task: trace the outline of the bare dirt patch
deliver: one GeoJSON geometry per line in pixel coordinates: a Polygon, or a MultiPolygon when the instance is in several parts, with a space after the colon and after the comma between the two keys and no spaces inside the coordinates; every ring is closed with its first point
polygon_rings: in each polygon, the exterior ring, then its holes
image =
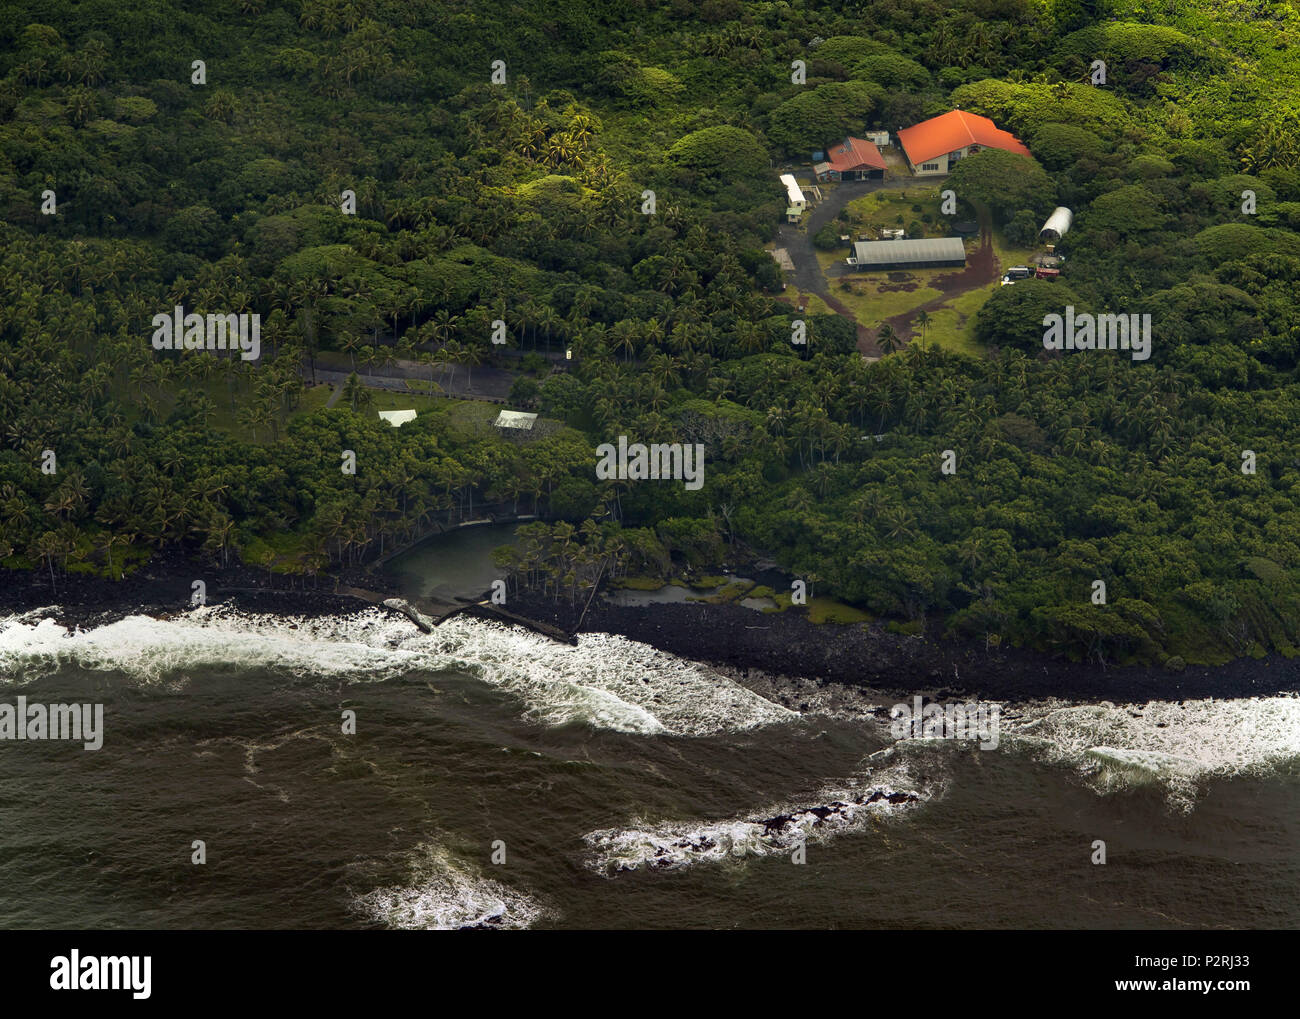
{"type": "Polygon", "coordinates": [[[915,281],[904,283],[899,283],[895,285],[883,284],[878,285],[877,289],[879,293],[898,292],[911,292],[917,290],[920,284],[915,281]]]}
{"type": "MultiPolygon", "coordinates": [[[[885,320],[902,342],[910,341],[914,335],[912,326],[918,313],[922,311],[931,313],[945,306],[952,298],[987,285],[997,279],[999,270],[990,232],[986,229],[981,234],[978,245],[968,253],[966,267],[960,272],[944,274],[930,281],[929,285],[941,291],[941,295],[917,307],[885,320]]],[[[864,354],[875,355],[881,352],[875,341],[878,330],[860,330],[858,350],[864,354]],[[868,340],[863,342],[863,332],[867,333],[868,340]]],[[[881,286],[879,290],[895,289],[881,286]]]]}

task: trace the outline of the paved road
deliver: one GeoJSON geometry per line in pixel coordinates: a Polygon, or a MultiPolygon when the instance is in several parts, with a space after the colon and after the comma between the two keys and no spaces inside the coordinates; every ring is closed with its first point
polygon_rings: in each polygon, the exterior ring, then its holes
{"type": "MultiPolygon", "coordinates": [[[[517,375],[486,365],[472,368],[472,380],[465,366],[456,366],[454,375],[449,367],[441,375],[435,374],[435,380],[446,396],[462,399],[480,399],[505,400],[517,375]]],[[[367,387],[406,393],[413,392],[406,384],[407,378],[428,383],[430,376],[430,368],[411,362],[399,361],[390,366],[357,370],[358,377],[367,387]]],[[[316,383],[329,383],[340,389],[352,373],[348,370],[325,369],[318,365],[315,372],[316,383]]],[[[310,367],[304,366],[303,375],[309,381],[312,376],[310,367]]]]}

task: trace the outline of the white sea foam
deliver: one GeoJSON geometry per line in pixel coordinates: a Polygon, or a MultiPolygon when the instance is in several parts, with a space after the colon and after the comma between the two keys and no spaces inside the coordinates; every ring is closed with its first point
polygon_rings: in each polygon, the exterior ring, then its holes
{"type": "Polygon", "coordinates": [[[469,928],[486,929],[525,929],[553,911],[531,896],[483,875],[470,865],[459,862],[445,849],[423,845],[414,855],[410,884],[377,888],[354,899],[353,908],[368,920],[396,929],[449,930],[469,928]]]}
{"type": "Polygon", "coordinates": [[[419,646],[455,661],[458,667],[474,669],[487,681],[514,692],[529,703],[529,715],[549,724],[583,722],[622,731],[697,736],[797,719],[798,714],[771,702],[705,667],[620,636],[583,633],[576,647],[558,644],[522,629],[457,616],[415,642],[419,646]]]}
{"type": "Polygon", "coordinates": [[[168,619],[137,615],[86,630],[70,630],[50,620],[11,619],[0,623],[0,681],[29,681],[52,672],[66,664],[92,671],[116,672],[140,683],[152,683],[203,666],[224,666],[238,669],[287,670],[297,674],[391,676],[409,667],[417,659],[413,653],[387,647],[374,638],[384,630],[380,613],[365,613],[341,627],[321,626],[320,622],[243,616],[218,608],[203,608],[168,619]]]}
{"type": "Polygon", "coordinates": [[[1300,699],[1291,695],[1248,699],[1082,705],[1046,704],[1025,710],[1019,718],[1002,719],[1002,748],[1010,753],[1027,752],[1043,760],[1077,769],[1101,794],[1157,783],[1166,789],[1170,804],[1188,811],[1206,780],[1230,776],[1267,774],[1300,758],[1300,699]]]}
{"type": "Polygon", "coordinates": [[[219,606],[193,610],[168,619],[134,616],[88,630],[72,630],[33,614],[0,620],[0,681],[30,681],[68,664],[92,671],[114,671],[142,684],[173,680],[201,667],[212,666],[364,681],[389,679],[415,669],[465,671],[525,702],[525,716],[544,725],[584,724],[623,732],[699,736],[790,720],[799,716],[703,666],[616,635],[583,634],[575,648],[516,627],[459,616],[426,634],[408,620],[374,609],[348,615],[308,619],[244,614],[219,606]]]}
{"type": "Polygon", "coordinates": [[[792,853],[798,846],[817,844],[844,832],[859,831],[887,818],[900,816],[943,792],[930,780],[920,781],[910,773],[906,762],[893,762],[864,776],[821,791],[810,802],[769,808],[728,820],[648,823],[641,818],[633,819],[631,827],[596,830],[583,837],[590,851],[586,867],[606,876],[638,869],[675,870],[703,863],[792,853]]]}
{"type": "MultiPolygon", "coordinates": [[[[1000,753],[1021,755],[1078,772],[1099,795],[1143,786],[1163,787],[1171,807],[1190,809],[1208,781],[1224,777],[1269,775],[1300,762],[1300,699],[1292,694],[1258,698],[1080,704],[1058,699],[1001,705],[999,723],[1000,753]]],[[[771,680],[754,685],[757,691],[777,702],[802,706],[807,713],[863,723],[885,739],[891,739],[888,710],[895,697],[863,688],[831,697],[799,680],[787,686],[771,680]]],[[[942,739],[906,739],[893,743],[896,752],[920,760],[971,748],[971,743],[942,739]]]]}

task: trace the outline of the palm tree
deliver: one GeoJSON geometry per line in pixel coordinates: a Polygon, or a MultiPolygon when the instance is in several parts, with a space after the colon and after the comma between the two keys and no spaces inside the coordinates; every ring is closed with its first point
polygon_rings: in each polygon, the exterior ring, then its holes
{"type": "Polygon", "coordinates": [[[361,381],[358,375],[354,372],[348,378],[344,385],[343,394],[350,404],[353,411],[357,412],[360,408],[368,406],[373,402],[373,396],[361,381]]]}
{"type": "Polygon", "coordinates": [[[459,341],[453,340],[444,343],[441,351],[442,355],[441,359],[444,363],[448,363],[452,366],[450,378],[454,380],[455,370],[455,365],[461,361],[464,350],[459,341]]]}
{"type": "Polygon", "coordinates": [[[36,542],[35,550],[41,559],[45,560],[48,566],[52,587],[57,591],[52,559],[62,550],[62,543],[56,534],[52,531],[45,531],[36,542]]]}
{"type": "Polygon", "coordinates": [[[876,340],[879,347],[886,355],[891,354],[898,350],[901,344],[899,339],[892,325],[886,322],[879,329],[876,340]]]}
{"type": "Polygon", "coordinates": [[[483,355],[479,347],[471,343],[461,344],[458,360],[467,367],[467,391],[472,390],[472,367],[481,363],[483,355]]]}
{"type": "Polygon", "coordinates": [[[928,325],[931,320],[931,316],[924,309],[917,313],[916,322],[921,327],[922,333],[922,340],[924,342],[928,325]]]}
{"type": "Polygon", "coordinates": [[[430,368],[430,385],[429,396],[434,395],[435,391],[441,391],[434,378],[435,368],[445,363],[446,359],[446,354],[442,349],[428,352],[420,352],[419,359],[430,368]]]}
{"type": "Polygon", "coordinates": [[[534,322],[544,330],[547,344],[547,350],[549,353],[552,330],[562,325],[562,320],[552,307],[546,306],[534,322]]]}
{"type": "Polygon", "coordinates": [[[351,333],[343,339],[342,347],[343,351],[349,354],[354,374],[356,370],[356,354],[358,350],[362,349],[364,345],[364,341],[360,334],[355,333],[351,333]]]}
{"type": "Polygon", "coordinates": [[[985,561],[985,543],[983,538],[971,536],[959,547],[959,554],[962,560],[972,571],[985,561]]]}

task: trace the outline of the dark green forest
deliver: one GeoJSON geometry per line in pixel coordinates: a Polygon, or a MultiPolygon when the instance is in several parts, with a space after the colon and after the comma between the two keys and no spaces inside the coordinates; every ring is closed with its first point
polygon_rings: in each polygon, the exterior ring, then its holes
{"type": "Polygon", "coordinates": [[[530,0],[522,5],[410,0],[35,0],[0,7],[0,560],[8,569],[121,577],[170,547],[216,565],[240,562],[306,578],[369,561],[441,520],[500,503],[539,513],[516,567],[556,592],[589,585],[611,560],[617,574],[661,576],[728,563],[737,552],[768,556],[824,593],[901,624],[936,619],[944,632],[1111,661],[1191,663],[1296,651],[1300,641],[1300,323],[1295,295],[1300,276],[1300,17],[1290,3],[985,0],[836,2],[530,0]],[[1039,224],[1057,203],[1076,212],[1063,278],[1002,288],[977,313],[977,358],[918,341],[869,365],[855,349],[854,325],[832,314],[811,317],[811,344],[795,348],[770,243],[786,202],[773,164],[874,126],[903,127],[956,107],[987,115],[1026,142],[1033,161],[989,151],[962,161],[948,184],[1002,230],[1039,224]],[[475,427],[450,398],[398,430],[378,420],[359,384],[328,409],[310,382],[318,358],[358,364],[402,358],[457,372],[489,364],[519,372],[509,403],[564,425],[526,444],[475,427]],[[262,360],[153,350],[150,320],[174,306],[260,313],[262,360]],[[1066,304],[1152,315],[1153,357],[1043,351],[1042,317],[1066,304]],[[704,443],[705,486],[597,481],[595,447],[625,434],[635,441],[704,443]],[[492,321],[508,323],[507,350],[490,343],[492,321]],[[1088,82],[1094,59],[1109,67],[1104,88],[1088,82]],[[357,452],[356,476],[339,471],[341,450],[357,452]],[[1107,605],[1090,603],[1093,580],[1107,582],[1107,605]],[[807,61],[807,84],[790,83],[793,60],[807,61]],[[356,192],[356,216],[340,212],[342,191],[356,192]],[[945,449],[957,454],[956,475],[939,471],[945,449]],[[572,351],[561,372],[544,355],[572,351]]]}

